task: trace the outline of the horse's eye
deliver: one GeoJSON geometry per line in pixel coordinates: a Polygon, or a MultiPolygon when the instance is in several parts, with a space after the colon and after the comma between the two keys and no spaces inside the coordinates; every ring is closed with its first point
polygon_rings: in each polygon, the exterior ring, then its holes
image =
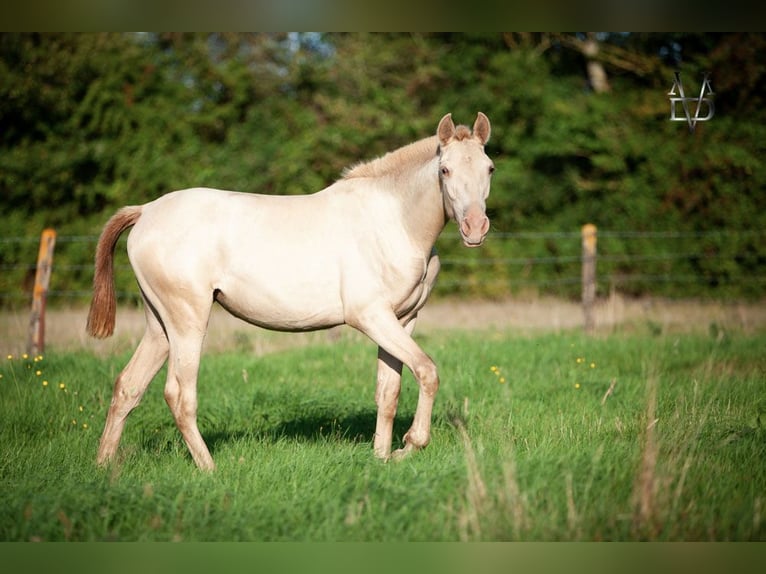
{"type": "Polygon", "coordinates": [[[445,167],[447,166],[442,166],[440,170],[442,175],[444,176],[448,176],[450,172],[449,168],[445,167]]]}

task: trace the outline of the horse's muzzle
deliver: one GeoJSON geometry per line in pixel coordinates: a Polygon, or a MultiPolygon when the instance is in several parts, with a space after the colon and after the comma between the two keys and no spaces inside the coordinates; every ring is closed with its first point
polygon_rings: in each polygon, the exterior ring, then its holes
{"type": "Polygon", "coordinates": [[[488,218],[483,211],[476,209],[469,209],[460,224],[460,232],[465,246],[470,247],[477,247],[481,245],[489,230],[490,223],[488,218]]]}

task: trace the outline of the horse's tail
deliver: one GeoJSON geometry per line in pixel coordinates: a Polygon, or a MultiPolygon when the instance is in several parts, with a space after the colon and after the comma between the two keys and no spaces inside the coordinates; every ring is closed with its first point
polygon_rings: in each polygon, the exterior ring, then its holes
{"type": "Polygon", "coordinates": [[[98,338],[105,338],[111,336],[114,331],[116,312],[116,302],[113,266],[114,250],[119,237],[127,228],[134,225],[140,217],[142,210],[142,206],[128,206],[120,209],[107,222],[101,234],[97,245],[95,259],[95,270],[93,284],[93,296],[87,321],[87,332],[92,336],[98,338]]]}

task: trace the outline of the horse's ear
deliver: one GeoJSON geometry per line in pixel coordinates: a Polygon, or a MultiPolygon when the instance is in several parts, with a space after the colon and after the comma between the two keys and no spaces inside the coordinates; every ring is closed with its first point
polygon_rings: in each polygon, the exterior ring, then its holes
{"type": "Polygon", "coordinates": [[[489,120],[487,116],[481,112],[478,112],[476,120],[473,127],[473,133],[476,138],[478,138],[483,146],[489,139],[491,131],[491,128],[489,120]]]}
{"type": "Polygon", "coordinates": [[[455,133],[455,126],[450,113],[447,113],[439,122],[437,130],[437,134],[439,142],[442,146],[446,145],[455,133]]]}

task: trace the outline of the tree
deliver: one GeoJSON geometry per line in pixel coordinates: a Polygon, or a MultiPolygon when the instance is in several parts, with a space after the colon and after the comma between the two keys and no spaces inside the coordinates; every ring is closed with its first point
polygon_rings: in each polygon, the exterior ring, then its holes
{"type": "MultiPolygon", "coordinates": [[[[0,34],[0,210],[4,236],[36,236],[44,226],[54,225],[61,235],[95,234],[118,206],[145,202],[174,189],[201,185],[271,194],[312,193],[334,181],[344,167],[431,134],[445,112],[470,125],[478,110],[487,113],[494,127],[487,149],[497,168],[488,208],[495,232],[576,230],[588,221],[602,229],[681,230],[691,234],[716,229],[764,229],[766,171],[762,165],[766,66],[758,56],[766,47],[763,34],[486,33],[482,34],[173,34],[0,34]],[[694,85],[709,71],[715,93],[716,115],[693,134],[669,120],[668,90],[678,69],[694,85]]],[[[715,240],[682,246],[691,253],[701,249],[713,255],[683,262],[687,274],[705,277],[709,285],[730,285],[733,294],[758,294],[759,284],[743,279],[761,273],[766,255],[763,238],[755,234],[733,246],[715,240]]],[[[561,243],[540,242],[531,249],[515,241],[487,242],[481,252],[459,253],[461,258],[515,257],[522,252],[538,257],[578,254],[578,244],[565,254],[561,243]]],[[[55,261],[80,267],[73,274],[57,277],[59,288],[88,289],[89,243],[59,243],[55,261]]],[[[445,266],[443,286],[458,272],[485,295],[488,278],[510,277],[517,269],[476,264],[466,270],[445,266]]],[[[14,266],[29,259],[13,244],[0,242],[0,263],[8,270],[0,281],[17,286],[24,280],[14,266]]],[[[549,267],[527,266],[528,279],[542,280],[558,271],[549,267]]],[[[457,257],[449,229],[439,248],[446,259],[457,257]]],[[[615,254],[628,253],[634,243],[614,241],[601,246],[615,254]]],[[[642,285],[635,290],[672,293],[675,286],[642,285]]],[[[643,262],[641,272],[664,271],[661,263],[643,262]]],[[[638,264],[627,262],[615,271],[630,273],[638,264]]]]}

